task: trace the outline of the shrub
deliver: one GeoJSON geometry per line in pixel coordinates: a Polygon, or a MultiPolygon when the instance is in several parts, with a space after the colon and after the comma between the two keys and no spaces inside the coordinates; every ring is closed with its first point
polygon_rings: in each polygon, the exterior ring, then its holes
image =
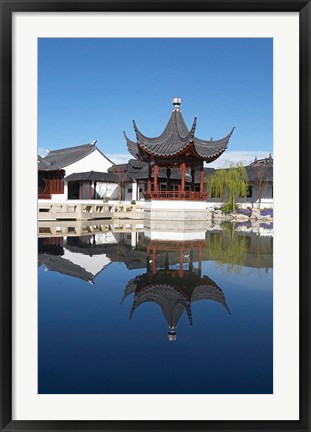
{"type": "Polygon", "coordinates": [[[132,200],[131,203],[131,205],[136,205],[136,201],[134,200],[132,200]]]}
{"type": "Polygon", "coordinates": [[[231,202],[229,203],[224,204],[221,208],[221,211],[226,214],[231,213],[233,210],[233,206],[231,202]]]}

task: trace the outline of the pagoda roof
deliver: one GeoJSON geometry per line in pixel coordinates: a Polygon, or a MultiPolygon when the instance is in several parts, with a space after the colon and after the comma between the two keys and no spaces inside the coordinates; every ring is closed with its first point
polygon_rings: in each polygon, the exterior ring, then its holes
{"type": "Polygon", "coordinates": [[[191,145],[195,152],[195,156],[201,159],[211,162],[217,159],[226,149],[230,138],[233,132],[234,128],[223,138],[218,140],[204,140],[195,136],[196,124],[196,117],[194,120],[191,129],[189,130],[184,120],[178,103],[174,103],[174,108],[169,120],[163,132],[157,137],[152,138],[143,135],[133,120],[133,125],[136,137],[136,142],[129,139],[124,131],[124,134],[129,151],[134,158],[140,160],[146,159],[149,156],[171,158],[182,153],[191,145]]]}
{"type": "Polygon", "coordinates": [[[186,310],[190,324],[192,324],[192,319],[191,304],[195,302],[204,300],[215,301],[219,303],[230,313],[222,290],[218,287],[216,283],[206,276],[201,277],[194,272],[188,273],[182,278],[174,276],[174,272],[166,271],[152,275],[148,273],[140,275],[128,282],[121,304],[127,296],[134,294],[134,299],[130,315],[130,319],[139,305],[148,302],[153,302],[159,305],[167,322],[170,327],[176,327],[179,320],[184,310],[186,310]]]}

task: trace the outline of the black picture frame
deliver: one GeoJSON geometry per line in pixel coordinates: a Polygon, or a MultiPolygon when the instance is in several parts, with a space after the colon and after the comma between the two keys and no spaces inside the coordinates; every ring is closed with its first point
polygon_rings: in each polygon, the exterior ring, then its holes
{"type": "Polygon", "coordinates": [[[294,0],[171,0],[167,1],[129,0],[93,0],[57,1],[39,0],[0,0],[1,24],[1,124],[0,161],[1,165],[0,234],[1,241],[0,262],[1,285],[0,289],[1,307],[1,381],[0,386],[1,414],[1,431],[65,431],[69,430],[102,431],[188,431],[192,430],[209,431],[287,431],[311,431],[310,414],[310,391],[311,387],[310,362],[310,259],[310,159],[310,106],[311,96],[310,75],[311,69],[310,42],[311,8],[310,1],[294,0]],[[13,12],[74,12],[105,11],[124,12],[131,11],[154,12],[197,12],[201,11],[234,12],[299,12],[300,94],[300,109],[299,188],[300,208],[299,249],[300,257],[299,280],[300,366],[300,419],[296,421],[12,421],[12,248],[11,244],[12,234],[12,100],[12,16],[13,12]]]}

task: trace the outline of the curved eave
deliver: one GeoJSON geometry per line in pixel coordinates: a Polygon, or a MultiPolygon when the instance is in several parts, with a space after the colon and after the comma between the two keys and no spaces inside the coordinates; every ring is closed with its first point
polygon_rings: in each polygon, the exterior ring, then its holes
{"type": "Polygon", "coordinates": [[[226,309],[229,314],[231,314],[230,310],[227,305],[225,297],[222,291],[219,287],[211,285],[207,285],[203,284],[205,285],[198,286],[195,288],[192,294],[191,299],[191,303],[204,300],[209,301],[214,301],[220,304],[226,309]]]}
{"type": "Polygon", "coordinates": [[[180,144],[177,148],[177,150],[170,152],[166,152],[159,150],[157,150],[157,147],[160,147],[164,144],[160,143],[159,142],[158,146],[153,146],[153,148],[142,142],[139,142],[138,147],[142,150],[148,154],[152,156],[159,157],[171,158],[179,155],[185,151],[191,143],[187,136],[186,141],[179,139],[179,144],[180,144]]]}
{"type": "Polygon", "coordinates": [[[139,151],[137,143],[136,143],[128,138],[125,132],[123,131],[124,136],[126,141],[128,150],[131,155],[136,159],[140,159],[139,151]]]}
{"type": "Polygon", "coordinates": [[[229,141],[233,133],[235,128],[233,127],[229,134],[225,137],[219,140],[214,140],[216,141],[211,140],[207,141],[194,137],[194,148],[197,154],[203,159],[211,162],[215,160],[222,155],[227,148],[229,141]]]}
{"type": "Polygon", "coordinates": [[[144,148],[141,144],[138,144],[138,149],[139,147],[141,157],[148,159],[148,157],[153,157],[166,158],[171,159],[179,156],[185,152],[191,147],[192,143],[190,142],[189,144],[189,142],[184,146],[178,151],[179,152],[166,154],[167,153],[157,153],[148,149],[144,148]]]}
{"type": "Polygon", "coordinates": [[[227,147],[222,150],[212,154],[213,155],[207,156],[203,156],[199,153],[198,153],[196,149],[196,152],[199,158],[205,161],[210,163],[216,160],[223,154],[227,147]]]}

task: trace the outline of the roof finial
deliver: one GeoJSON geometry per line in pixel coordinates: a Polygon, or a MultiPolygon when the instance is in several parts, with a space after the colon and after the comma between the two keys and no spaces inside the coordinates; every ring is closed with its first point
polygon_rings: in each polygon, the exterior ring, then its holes
{"type": "Polygon", "coordinates": [[[182,99],[178,97],[174,97],[172,101],[173,107],[174,105],[174,110],[180,110],[181,100],[182,99]]]}
{"type": "Polygon", "coordinates": [[[176,340],[176,327],[173,327],[169,326],[168,336],[168,340],[171,342],[177,341],[176,340]]]}

